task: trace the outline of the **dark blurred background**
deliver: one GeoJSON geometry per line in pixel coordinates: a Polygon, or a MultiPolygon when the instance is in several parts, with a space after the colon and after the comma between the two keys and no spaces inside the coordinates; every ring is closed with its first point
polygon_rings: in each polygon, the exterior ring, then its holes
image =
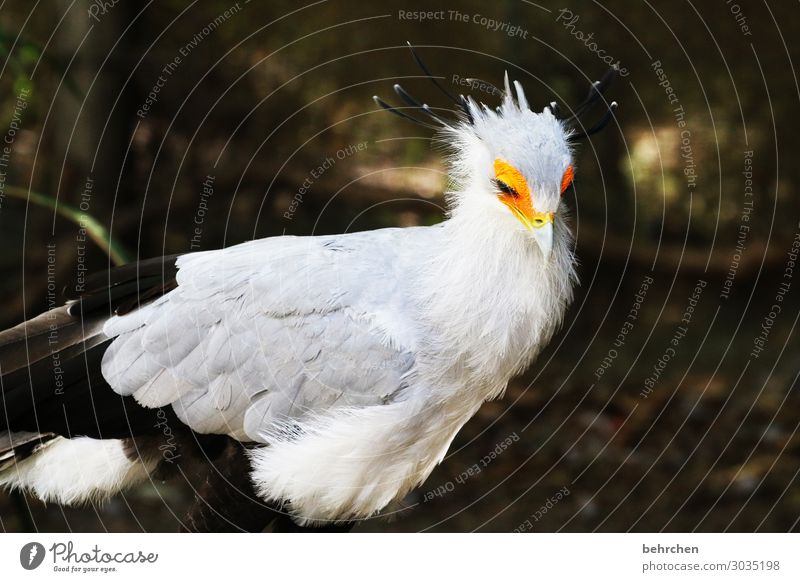
{"type": "MultiPolygon", "coordinates": [[[[496,104],[497,96],[459,84],[467,77],[501,85],[504,70],[523,83],[533,107],[576,105],[613,60],[627,70],[608,92],[621,106],[610,128],[578,146],[576,188],[566,199],[574,211],[581,284],[562,330],[530,371],[512,383],[504,399],[487,404],[459,435],[443,465],[391,515],[363,522],[356,531],[778,531],[797,530],[800,517],[798,345],[800,274],[791,249],[800,229],[797,52],[800,12],[797,3],[724,2],[636,2],[421,1],[351,2],[118,1],[56,0],[42,4],[15,0],[0,7],[0,264],[0,323],[8,327],[49,307],[58,291],[79,273],[142,257],[217,248],[281,233],[304,235],[434,223],[442,220],[446,169],[428,131],[376,109],[373,93],[389,98],[394,81],[437,107],[453,107],[421,74],[404,43],[409,40],[448,90],[496,104]],[[329,157],[334,165],[315,179],[311,173],[329,157]],[[423,22],[415,11],[434,11],[423,22]]],[[[174,531],[194,492],[188,483],[170,482],[139,487],[104,504],[69,510],[0,492],[0,525],[4,531],[174,531]]]]}

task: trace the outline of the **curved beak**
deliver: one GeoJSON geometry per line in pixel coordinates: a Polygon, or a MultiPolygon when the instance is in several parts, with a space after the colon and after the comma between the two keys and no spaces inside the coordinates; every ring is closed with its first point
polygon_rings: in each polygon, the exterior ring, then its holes
{"type": "Polygon", "coordinates": [[[555,219],[555,212],[525,212],[516,205],[507,201],[503,201],[512,211],[524,226],[533,236],[542,254],[545,261],[549,260],[552,251],[553,243],[553,222],[555,219]]]}
{"type": "Polygon", "coordinates": [[[539,227],[529,228],[546,262],[549,260],[552,251],[553,241],[553,227],[552,220],[539,227]]]}
{"type": "Polygon", "coordinates": [[[554,213],[541,214],[537,214],[534,218],[530,218],[517,209],[513,209],[518,218],[531,233],[541,252],[545,261],[549,261],[553,245],[553,227],[554,213]]]}

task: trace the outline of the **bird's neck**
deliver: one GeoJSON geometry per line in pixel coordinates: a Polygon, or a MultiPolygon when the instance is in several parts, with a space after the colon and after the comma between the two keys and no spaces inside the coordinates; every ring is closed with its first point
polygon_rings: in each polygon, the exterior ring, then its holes
{"type": "Polygon", "coordinates": [[[562,320],[567,304],[571,301],[574,276],[570,234],[563,222],[556,230],[552,256],[546,262],[529,233],[491,213],[461,207],[441,227],[441,245],[433,252],[421,271],[425,315],[434,325],[435,342],[442,342],[441,349],[474,370],[506,380],[526,367],[549,339],[562,320]]]}

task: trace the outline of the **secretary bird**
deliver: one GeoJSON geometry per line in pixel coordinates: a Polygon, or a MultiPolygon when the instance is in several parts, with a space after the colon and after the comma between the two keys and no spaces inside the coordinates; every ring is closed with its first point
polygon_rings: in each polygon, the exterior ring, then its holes
{"type": "Polygon", "coordinates": [[[265,238],[222,249],[146,260],[90,276],[66,304],[0,333],[0,483],[50,502],[73,504],[108,496],[145,480],[182,476],[194,486],[197,497],[181,528],[191,531],[261,531],[271,523],[275,531],[348,529],[355,520],[371,517],[424,482],[444,456],[457,433],[485,401],[501,396],[510,379],[528,366],[560,325],[576,281],[572,237],[562,196],[575,176],[571,143],[606,126],[617,106],[602,95],[615,70],[591,86],[589,97],[566,118],[553,102],[540,112],[531,111],[521,85],[506,78],[500,106],[494,110],[468,96],[454,97],[439,83],[411,49],[427,77],[459,107],[454,118],[417,101],[397,84],[393,89],[406,106],[394,108],[375,96],[378,105],[404,118],[435,128],[450,151],[449,217],[436,226],[386,229],[330,236],[265,238]],[[583,130],[578,118],[597,102],[607,109],[595,126],[583,130]]]}

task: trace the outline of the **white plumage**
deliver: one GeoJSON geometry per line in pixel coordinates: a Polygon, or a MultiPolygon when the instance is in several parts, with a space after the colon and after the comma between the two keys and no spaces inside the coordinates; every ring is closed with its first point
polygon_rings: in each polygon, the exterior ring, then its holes
{"type": "Polygon", "coordinates": [[[117,439],[102,440],[80,437],[71,439],[57,438],[44,445],[36,454],[18,462],[12,469],[0,471],[0,485],[13,489],[26,489],[43,501],[69,505],[90,499],[101,500],[145,479],[157,465],[159,459],[151,457],[132,460],[125,454],[123,442],[117,439]]]}
{"type": "MultiPolygon", "coordinates": [[[[114,391],[147,407],[172,407],[180,420],[198,433],[226,434],[255,446],[249,452],[252,480],[263,499],[283,503],[299,524],[370,517],[426,479],[445,453],[456,434],[486,400],[500,396],[511,377],[527,367],[560,324],[575,281],[571,235],[561,194],[572,173],[568,128],[548,110],[532,113],[518,83],[515,100],[506,80],[506,94],[497,113],[467,100],[469,119],[443,130],[442,141],[449,146],[452,182],[449,218],[437,226],[381,230],[336,236],[268,238],[221,250],[184,255],[177,260],[177,287],[150,304],[107,321],[102,331],[114,340],[102,359],[102,374],[114,391]]],[[[152,471],[153,463],[123,464],[118,457],[119,445],[94,440],[94,452],[85,453],[92,470],[101,474],[105,454],[109,478],[75,480],[60,494],[56,483],[43,485],[41,468],[53,457],[93,447],[87,438],[68,446],[62,439],[19,465],[13,484],[31,488],[45,498],[69,501],[121,486],[152,471]]]]}

